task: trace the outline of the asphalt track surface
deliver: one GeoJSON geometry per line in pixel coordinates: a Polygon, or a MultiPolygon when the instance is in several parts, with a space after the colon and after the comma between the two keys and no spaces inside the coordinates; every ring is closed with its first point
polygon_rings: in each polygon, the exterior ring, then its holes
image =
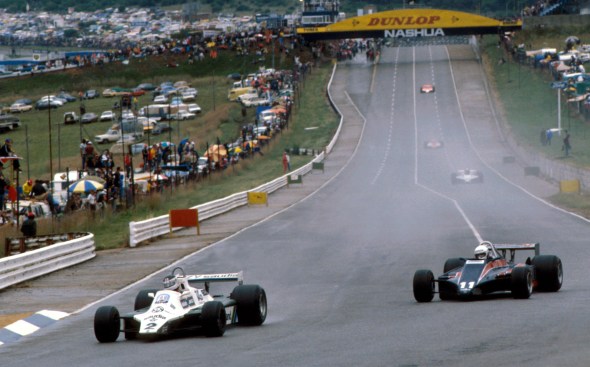
{"type": "MultiPolygon", "coordinates": [[[[0,348],[1,366],[94,366],[175,364],[241,366],[471,366],[587,366],[590,360],[588,324],[587,244],[590,228],[588,221],[549,205],[542,198],[556,192],[556,188],[534,177],[524,175],[521,165],[503,163],[503,157],[511,155],[504,145],[477,60],[468,46],[385,49],[378,67],[361,62],[339,66],[333,91],[346,116],[342,138],[326,161],[326,172],[314,172],[301,186],[280,190],[267,207],[244,208],[210,221],[208,237],[214,244],[178,261],[190,274],[244,270],[246,282],[259,284],[267,290],[270,314],[262,327],[229,329],[222,338],[187,337],[153,342],[119,340],[112,344],[97,344],[92,331],[93,312],[101,304],[115,305],[124,312],[131,310],[137,290],[158,286],[164,270],[91,305],[83,306],[119,288],[105,277],[102,288],[85,293],[83,276],[71,293],[81,292],[85,301],[63,296],[66,309],[59,309],[59,275],[44,277],[24,288],[12,288],[0,294],[3,309],[16,309],[19,296],[31,306],[75,313],[28,337],[0,348]],[[503,243],[541,242],[541,253],[558,255],[564,263],[565,281],[559,293],[535,293],[528,301],[499,296],[480,301],[415,303],[412,293],[413,271],[427,267],[439,275],[446,258],[470,255],[480,239],[503,243]],[[484,184],[452,185],[450,173],[459,168],[472,168],[484,171],[484,184]],[[422,142],[434,138],[444,141],[443,149],[425,149],[422,142]],[[420,84],[435,83],[437,93],[425,95],[418,93],[420,84]],[[252,218],[258,215],[266,219],[255,225],[252,218]],[[46,290],[42,298],[36,297],[37,288],[46,290]]],[[[126,254],[134,253],[145,269],[174,261],[166,254],[182,247],[187,254],[196,250],[200,241],[186,234],[118,255],[128,263],[129,273],[140,274],[126,254]]],[[[83,268],[94,266],[96,285],[104,272],[112,274],[118,267],[104,255],[69,272],[87,274],[83,268]]]]}

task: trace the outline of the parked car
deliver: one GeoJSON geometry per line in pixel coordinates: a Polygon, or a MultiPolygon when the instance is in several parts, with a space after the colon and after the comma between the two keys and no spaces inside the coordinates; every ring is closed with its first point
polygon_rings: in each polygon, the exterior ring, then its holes
{"type": "Polygon", "coordinates": [[[196,114],[192,113],[188,111],[180,111],[170,116],[170,120],[186,120],[191,119],[196,117],[196,114]]]}
{"type": "Polygon", "coordinates": [[[63,117],[64,124],[74,124],[78,122],[79,122],[80,119],[79,118],[75,112],[67,112],[65,113],[64,114],[64,119],[63,117]]]}
{"type": "Polygon", "coordinates": [[[10,107],[10,112],[13,113],[19,113],[28,111],[32,110],[33,106],[28,104],[18,103],[13,103],[10,107]]]}
{"type": "Polygon", "coordinates": [[[109,110],[104,112],[103,111],[99,119],[101,121],[112,121],[116,119],[116,116],[114,112],[109,110]]]}
{"type": "Polygon", "coordinates": [[[120,131],[116,129],[108,129],[106,133],[105,134],[97,135],[94,139],[97,144],[100,144],[112,142],[117,142],[121,137],[120,131]]]}
{"type": "Polygon", "coordinates": [[[195,95],[191,93],[183,92],[181,98],[183,102],[195,101],[196,97],[195,95]]]}
{"type": "Polygon", "coordinates": [[[137,89],[141,89],[145,91],[151,91],[156,89],[156,87],[151,83],[141,83],[135,88],[137,89]]]}
{"type": "Polygon", "coordinates": [[[99,95],[97,91],[93,89],[89,90],[87,90],[84,95],[84,98],[87,99],[93,99],[98,97],[99,95]]]}
{"type": "Polygon", "coordinates": [[[77,101],[77,98],[68,93],[64,92],[60,92],[56,97],[57,97],[68,102],[73,102],[77,101]]]}
{"type": "Polygon", "coordinates": [[[33,104],[33,101],[32,100],[27,98],[22,98],[24,99],[19,99],[14,102],[15,103],[21,103],[31,105],[33,104]]]}
{"type": "Polygon", "coordinates": [[[89,123],[98,121],[98,115],[94,113],[90,112],[89,113],[85,113],[81,118],[81,123],[89,123]]]}
{"type": "Polygon", "coordinates": [[[158,95],[154,97],[153,102],[156,103],[161,104],[159,103],[164,104],[168,102],[168,98],[164,95],[158,95]]]}
{"type": "Polygon", "coordinates": [[[161,133],[167,132],[172,130],[172,128],[170,124],[166,122],[157,122],[153,124],[155,125],[151,131],[151,134],[156,135],[163,134],[161,133]]]}
{"type": "Polygon", "coordinates": [[[35,109],[39,110],[43,110],[51,108],[55,109],[62,106],[64,104],[60,101],[56,100],[38,100],[35,105],[35,109]]]}
{"type": "Polygon", "coordinates": [[[193,104],[189,104],[187,105],[188,111],[189,112],[196,114],[202,113],[201,112],[201,108],[198,104],[194,103],[193,104]]]}

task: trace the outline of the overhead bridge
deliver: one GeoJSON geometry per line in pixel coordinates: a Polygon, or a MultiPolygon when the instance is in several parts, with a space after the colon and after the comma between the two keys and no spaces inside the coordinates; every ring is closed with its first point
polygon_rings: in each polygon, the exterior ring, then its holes
{"type": "MultiPolygon", "coordinates": [[[[297,34],[301,35],[307,41],[338,39],[367,38],[404,39],[435,39],[443,37],[450,37],[489,34],[500,34],[504,32],[523,29],[521,19],[507,20],[500,20],[469,13],[445,10],[427,9],[402,9],[382,12],[350,18],[332,24],[319,26],[308,25],[297,28],[297,34]]],[[[450,38],[445,42],[453,42],[462,38],[450,38]]]]}

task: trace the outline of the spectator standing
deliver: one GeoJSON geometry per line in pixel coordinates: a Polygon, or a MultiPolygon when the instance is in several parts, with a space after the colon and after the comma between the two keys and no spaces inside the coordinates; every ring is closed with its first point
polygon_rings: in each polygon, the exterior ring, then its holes
{"type": "Polygon", "coordinates": [[[283,165],[284,173],[287,173],[289,170],[290,172],[290,158],[286,151],[283,154],[282,161],[283,165]]]}
{"type": "Polygon", "coordinates": [[[546,144],[544,145],[551,145],[551,140],[553,136],[553,133],[551,129],[547,129],[546,132],[546,137],[545,142],[546,144]]]}
{"type": "Polygon", "coordinates": [[[5,206],[5,198],[8,187],[8,182],[5,178],[3,174],[1,167],[0,170],[0,211],[4,211],[6,209],[5,206]]]}
{"type": "Polygon", "coordinates": [[[96,190],[91,190],[87,197],[87,201],[89,210],[91,211],[93,215],[96,210],[97,204],[96,190]]]}
{"type": "Polygon", "coordinates": [[[86,166],[86,146],[87,142],[86,139],[82,139],[81,142],[79,149],[80,149],[80,153],[82,161],[82,170],[84,170],[86,166]]]}
{"type": "Polygon", "coordinates": [[[124,165],[125,173],[127,178],[131,177],[132,163],[131,155],[129,153],[125,153],[127,154],[124,157],[124,165]]]}
{"type": "Polygon", "coordinates": [[[37,235],[37,226],[34,213],[30,212],[27,215],[27,217],[21,226],[21,230],[22,234],[26,237],[33,237],[37,235]]]}
{"type": "Polygon", "coordinates": [[[570,140],[570,135],[568,131],[566,129],[565,132],[565,136],[563,140],[563,144],[562,151],[563,149],[566,157],[569,156],[569,153],[571,149],[570,140]]]}
{"type": "MultiPolygon", "coordinates": [[[[13,151],[12,146],[12,139],[8,138],[7,138],[4,145],[0,148],[0,157],[15,157],[17,156],[15,152],[13,151]]],[[[14,159],[13,162],[13,169],[16,171],[23,172],[20,168],[20,163],[18,159],[14,159]]]]}

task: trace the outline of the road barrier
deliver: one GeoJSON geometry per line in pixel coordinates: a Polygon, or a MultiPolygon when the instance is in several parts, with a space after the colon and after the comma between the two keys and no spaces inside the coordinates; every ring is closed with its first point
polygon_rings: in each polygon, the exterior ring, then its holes
{"type": "MultiPolygon", "coordinates": [[[[323,160],[325,156],[323,151],[311,162],[296,170],[251,190],[240,192],[218,200],[193,207],[190,209],[197,209],[199,214],[199,222],[227,212],[234,209],[248,204],[248,192],[263,192],[269,194],[287,185],[289,175],[304,175],[311,172],[313,162],[318,162],[323,160]]],[[[172,230],[178,230],[181,228],[170,228],[169,223],[169,215],[163,215],[158,217],[142,221],[133,221],[129,223],[129,231],[130,235],[129,242],[130,247],[135,247],[141,242],[167,234],[172,230]]]]}
{"type": "Polygon", "coordinates": [[[40,248],[0,259],[0,290],[22,282],[28,280],[92,259],[95,255],[95,251],[94,234],[88,233],[77,238],[54,244],[50,246],[40,248]]]}

